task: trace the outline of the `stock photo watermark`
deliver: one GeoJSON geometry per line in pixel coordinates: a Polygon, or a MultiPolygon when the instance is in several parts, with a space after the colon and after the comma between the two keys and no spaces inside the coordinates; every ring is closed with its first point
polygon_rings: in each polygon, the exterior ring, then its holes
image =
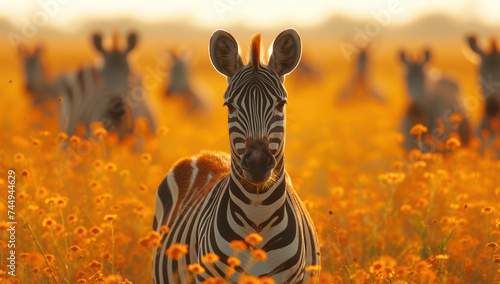
{"type": "Polygon", "coordinates": [[[47,26],[52,18],[56,17],[61,11],[62,6],[68,3],[70,0],[39,0],[37,10],[29,17],[20,17],[20,30],[17,32],[11,32],[7,33],[7,37],[11,45],[17,53],[21,44],[26,44],[37,35],[40,29],[47,26]]]}

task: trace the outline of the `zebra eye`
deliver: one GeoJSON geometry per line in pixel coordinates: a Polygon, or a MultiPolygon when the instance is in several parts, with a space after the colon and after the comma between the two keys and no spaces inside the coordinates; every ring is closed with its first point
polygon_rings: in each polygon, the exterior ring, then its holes
{"type": "Polygon", "coordinates": [[[236,109],[231,103],[227,102],[226,103],[225,101],[224,106],[227,106],[229,113],[230,114],[232,114],[236,109]]]}
{"type": "Polygon", "coordinates": [[[280,111],[278,112],[283,112],[284,105],[287,103],[284,99],[283,101],[280,101],[276,106],[276,110],[280,111]]]}

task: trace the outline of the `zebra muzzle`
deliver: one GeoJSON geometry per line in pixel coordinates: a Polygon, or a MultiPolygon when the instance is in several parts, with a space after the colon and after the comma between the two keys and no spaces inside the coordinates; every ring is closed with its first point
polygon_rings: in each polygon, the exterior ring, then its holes
{"type": "Polygon", "coordinates": [[[269,142],[267,138],[257,139],[251,138],[247,138],[246,143],[246,147],[245,152],[242,158],[240,165],[243,171],[245,178],[252,183],[256,184],[260,184],[265,182],[271,177],[272,171],[276,165],[276,160],[270,151],[269,146],[269,142]]]}

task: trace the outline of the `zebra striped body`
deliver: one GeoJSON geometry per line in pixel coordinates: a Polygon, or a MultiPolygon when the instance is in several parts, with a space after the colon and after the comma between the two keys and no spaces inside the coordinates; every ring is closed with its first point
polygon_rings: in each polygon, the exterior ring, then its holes
{"type": "Polygon", "coordinates": [[[268,66],[260,66],[260,36],[252,42],[252,62],[244,66],[237,52],[237,42],[225,31],[217,31],[212,37],[210,50],[212,61],[217,70],[228,77],[229,86],[224,97],[229,113],[228,119],[231,154],[204,152],[197,156],[180,160],[170,171],[158,189],[153,229],[159,232],[162,225],[169,226],[170,232],[162,234],[162,246],[155,250],[153,264],[153,276],[155,283],[190,283],[187,264],[202,263],[201,258],[208,253],[216,253],[221,259],[212,266],[204,265],[206,272],[196,275],[196,283],[200,283],[210,277],[225,277],[233,284],[243,275],[270,276],[278,283],[306,283],[311,274],[304,269],[311,265],[319,265],[319,249],[313,224],[306,210],[294,191],[289,177],[284,168],[285,112],[284,107],[287,97],[283,84],[284,76],[294,69],[300,58],[300,40],[295,30],[285,30],[276,40],[273,46],[274,50],[268,66]],[[242,262],[236,273],[226,277],[227,258],[236,254],[229,245],[232,240],[243,240],[249,233],[258,233],[264,240],[255,247],[267,252],[267,260],[251,265],[251,254],[247,250],[237,255],[242,262]],[[174,243],[189,244],[189,253],[177,261],[165,256],[165,251],[174,243]]]}
{"type": "Polygon", "coordinates": [[[411,97],[411,101],[408,105],[402,126],[402,130],[405,136],[405,149],[408,151],[415,148],[419,148],[419,144],[416,137],[410,134],[410,129],[417,124],[422,124],[428,128],[428,133],[432,135],[433,140],[423,144],[421,150],[436,152],[443,151],[442,145],[453,135],[460,139],[462,145],[467,145],[471,137],[468,115],[463,107],[462,99],[460,89],[454,80],[441,76],[432,77],[427,75],[424,67],[430,57],[430,52],[426,50],[424,58],[421,62],[412,61],[406,58],[405,52],[401,52],[401,60],[406,66],[406,77],[408,93],[411,97]],[[457,124],[450,119],[450,115],[454,113],[462,115],[462,121],[457,124]]]}
{"type": "MultiPolygon", "coordinates": [[[[116,131],[121,138],[133,133],[133,124],[137,118],[144,117],[148,119],[152,132],[155,128],[155,121],[140,78],[130,72],[127,57],[128,53],[135,45],[136,37],[134,33],[129,36],[129,46],[124,51],[116,49],[116,39],[114,48],[109,51],[104,50],[101,43],[101,36],[96,34],[94,38],[94,44],[96,48],[104,56],[104,63],[102,67],[90,66],[83,67],[69,74],[62,75],[52,82],[45,78],[42,65],[39,56],[25,60],[27,66],[29,59],[37,63],[29,62],[32,69],[26,68],[27,85],[34,98],[44,98],[49,97],[62,99],[60,106],[60,131],[66,132],[70,136],[76,134],[77,125],[83,125],[88,130],[93,122],[102,122],[107,131],[116,131]]],[[[87,135],[91,136],[91,132],[87,131],[87,135]]]]}

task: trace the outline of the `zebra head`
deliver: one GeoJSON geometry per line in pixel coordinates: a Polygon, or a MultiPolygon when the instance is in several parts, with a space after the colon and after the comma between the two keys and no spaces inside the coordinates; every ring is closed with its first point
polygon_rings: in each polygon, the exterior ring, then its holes
{"type": "Polygon", "coordinates": [[[120,94],[126,91],[129,86],[129,79],[130,69],[127,57],[129,52],[134,48],[137,42],[137,37],[136,33],[129,33],[127,39],[127,47],[123,50],[118,48],[118,33],[115,32],[113,36],[113,47],[109,50],[104,49],[102,43],[102,35],[98,33],[93,35],[93,43],[96,50],[100,52],[104,59],[103,74],[103,83],[105,91],[112,94],[120,94]]]}
{"type": "Polygon", "coordinates": [[[301,44],[299,34],[293,29],[287,29],[278,35],[272,46],[272,52],[267,65],[262,62],[260,54],[260,34],[255,35],[252,39],[250,61],[245,66],[239,54],[239,47],[236,41],[228,32],[221,30],[214,32],[210,41],[209,51],[212,64],[222,74],[226,76],[228,83],[228,87],[224,96],[225,105],[228,109],[228,118],[231,154],[234,168],[239,176],[256,185],[262,184],[270,179],[274,169],[279,172],[283,170],[283,164],[285,124],[285,105],[287,101],[287,93],[283,85],[285,75],[293,71],[300,61],[301,53],[301,44]]]}
{"type": "Polygon", "coordinates": [[[495,39],[491,39],[491,44],[489,52],[482,49],[477,45],[477,40],[475,36],[469,36],[467,39],[470,47],[472,51],[479,55],[481,60],[479,68],[480,78],[483,95],[486,101],[486,112],[491,116],[495,116],[500,107],[500,56],[495,39]]]}
{"type": "Polygon", "coordinates": [[[25,86],[28,91],[33,95],[35,105],[42,102],[44,99],[44,87],[46,83],[45,73],[45,69],[42,63],[41,58],[42,49],[39,45],[31,54],[25,47],[20,47],[19,50],[20,55],[23,61],[25,76],[25,86]]]}
{"type": "Polygon", "coordinates": [[[430,57],[430,51],[425,49],[423,59],[419,60],[414,60],[408,59],[405,52],[403,50],[400,54],[400,60],[405,64],[406,70],[406,77],[408,93],[411,95],[416,103],[423,102],[425,94],[425,64],[429,61],[430,57]]]}

